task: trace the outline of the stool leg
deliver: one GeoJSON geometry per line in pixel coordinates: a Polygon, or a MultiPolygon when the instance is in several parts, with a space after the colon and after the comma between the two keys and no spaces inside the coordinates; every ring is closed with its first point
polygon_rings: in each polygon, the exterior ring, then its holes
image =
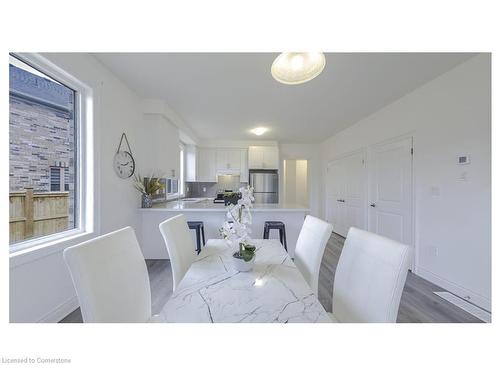
{"type": "Polygon", "coordinates": [[[200,234],[200,229],[199,226],[196,230],[197,247],[196,251],[197,251],[198,255],[201,251],[200,234]]]}
{"type": "Polygon", "coordinates": [[[283,245],[283,233],[281,228],[280,227],[279,232],[280,243],[283,245]]]}
{"type": "Polygon", "coordinates": [[[288,251],[287,248],[286,233],[285,227],[283,227],[283,234],[284,244],[283,244],[286,251],[288,251]]]}
{"type": "Polygon", "coordinates": [[[206,243],[205,240],[204,226],[202,226],[201,229],[202,233],[203,245],[204,247],[206,243]]]}
{"type": "Polygon", "coordinates": [[[263,239],[268,239],[269,237],[269,231],[268,227],[264,227],[264,230],[263,239]]]}

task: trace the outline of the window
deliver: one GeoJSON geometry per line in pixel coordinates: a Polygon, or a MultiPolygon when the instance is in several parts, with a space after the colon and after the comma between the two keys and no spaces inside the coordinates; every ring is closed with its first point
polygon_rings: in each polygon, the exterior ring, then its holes
{"type": "Polygon", "coordinates": [[[180,163],[179,182],[179,193],[182,197],[183,196],[185,192],[184,190],[185,184],[184,167],[185,163],[184,156],[184,146],[181,142],[180,147],[180,163]]]}
{"type": "Polygon", "coordinates": [[[10,56],[9,71],[10,82],[9,91],[9,162],[10,244],[16,244],[70,230],[79,227],[78,210],[80,204],[76,190],[78,178],[78,135],[77,91],[15,56],[10,56]]]}
{"type": "Polygon", "coordinates": [[[69,191],[69,179],[67,171],[68,168],[55,166],[51,166],[50,169],[50,191],[69,191]]]}

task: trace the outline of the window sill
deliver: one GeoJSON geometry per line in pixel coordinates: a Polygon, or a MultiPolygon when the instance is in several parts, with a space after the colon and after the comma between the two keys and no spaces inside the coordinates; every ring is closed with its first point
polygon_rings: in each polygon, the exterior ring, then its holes
{"type": "Polygon", "coordinates": [[[75,229],[43,238],[30,240],[19,244],[14,244],[9,247],[10,255],[9,254],[10,268],[13,268],[40,258],[42,258],[61,251],[68,247],[91,238],[94,232],[88,231],[83,231],[79,229],[75,229]]]}

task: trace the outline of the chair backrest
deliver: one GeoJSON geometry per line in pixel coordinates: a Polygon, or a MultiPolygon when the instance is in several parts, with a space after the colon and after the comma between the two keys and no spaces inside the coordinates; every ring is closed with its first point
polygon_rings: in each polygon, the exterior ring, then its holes
{"type": "Polygon", "coordinates": [[[336,319],[342,322],[396,322],[401,297],[410,264],[410,250],[409,246],[375,234],[353,227],[349,230],[335,273],[333,295],[333,313],[336,319]]]}
{"type": "Polygon", "coordinates": [[[166,245],[170,260],[173,278],[173,290],[175,291],[178,285],[193,262],[196,256],[195,249],[196,247],[194,243],[185,217],[181,214],[166,220],[158,225],[166,245]]]}
{"type": "Polygon", "coordinates": [[[318,283],[320,267],[326,245],[332,233],[332,225],[313,216],[307,215],[304,222],[297,241],[294,258],[294,262],[304,277],[315,294],[318,295],[318,283]]]}
{"type": "Polygon", "coordinates": [[[144,258],[136,238],[134,231],[130,226],[68,248],[64,250],[63,256],[71,275],[79,301],[84,322],[147,322],[151,317],[151,293],[148,273],[144,258]]]}

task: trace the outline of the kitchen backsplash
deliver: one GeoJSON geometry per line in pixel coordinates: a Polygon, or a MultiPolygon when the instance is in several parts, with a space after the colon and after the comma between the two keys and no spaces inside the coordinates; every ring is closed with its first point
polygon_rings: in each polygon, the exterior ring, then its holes
{"type": "Polygon", "coordinates": [[[247,183],[234,183],[228,184],[227,182],[223,182],[219,184],[214,182],[186,182],[186,190],[185,195],[187,198],[192,197],[215,197],[219,189],[228,189],[237,190],[241,187],[247,186],[247,183]]]}

